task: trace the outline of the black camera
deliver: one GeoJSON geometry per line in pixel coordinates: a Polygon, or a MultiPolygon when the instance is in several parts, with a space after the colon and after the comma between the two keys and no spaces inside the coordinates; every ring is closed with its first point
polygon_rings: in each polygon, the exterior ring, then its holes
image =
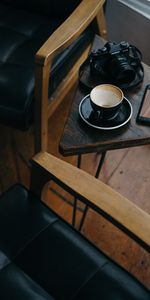
{"type": "Polygon", "coordinates": [[[118,44],[114,42],[107,42],[103,48],[91,52],[90,59],[90,71],[92,76],[100,76],[106,82],[111,82],[123,88],[129,87],[130,85],[141,82],[143,78],[143,68],[141,64],[142,55],[140,51],[134,46],[122,41],[122,42],[118,44]]]}

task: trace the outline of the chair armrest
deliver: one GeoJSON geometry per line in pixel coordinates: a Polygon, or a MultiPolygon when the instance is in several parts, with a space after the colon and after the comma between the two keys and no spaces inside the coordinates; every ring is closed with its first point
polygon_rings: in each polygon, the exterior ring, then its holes
{"type": "Polygon", "coordinates": [[[66,47],[70,45],[84,30],[90,23],[94,18],[102,7],[105,1],[106,0],[83,0],[81,3],[67,19],[63,23],[50,37],[39,50],[36,54],[36,62],[37,64],[46,65],[53,57],[55,53],[55,55],[66,47]]]}
{"type": "Polygon", "coordinates": [[[42,190],[44,184],[51,179],[58,183],[59,185],[63,187],[69,192],[95,210],[127,234],[149,252],[150,252],[150,216],[145,212],[126,198],[99,180],[82,170],[75,167],[70,164],[59,159],[47,153],[42,152],[33,157],[32,163],[31,190],[39,196],[42,190]]]}

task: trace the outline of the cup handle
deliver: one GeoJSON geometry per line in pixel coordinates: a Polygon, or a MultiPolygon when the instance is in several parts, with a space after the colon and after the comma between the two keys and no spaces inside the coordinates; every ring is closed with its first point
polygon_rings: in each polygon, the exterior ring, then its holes
{"type": "Polygon", "coordinates": [[[98,116],[98,118],[102,118],[103,116],[103,115],[102,111],[98,110],[97,112],[98,116]]]}

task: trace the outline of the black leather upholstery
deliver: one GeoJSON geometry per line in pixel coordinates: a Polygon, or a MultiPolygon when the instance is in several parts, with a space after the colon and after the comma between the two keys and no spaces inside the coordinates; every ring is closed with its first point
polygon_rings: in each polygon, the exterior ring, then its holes
{"type": "MultiPolygon", "coordinates": [[[[60,1],[53,1],[43,0],[49,7],[43,6],[43,1],[30,1],[4,0],[0,2],[0,39],[1,43],[0,48],[0,122],[22,129],[26,129],[30,126],[33,115],[34,97],[34,61],[35,55],[38,50],[56,28],[61,24],[63,20],[60,15],[56,16],[56,4],[60,1]],[[41,6],[44,7],[45,11],[50,13],[47,17],[41,10],[41,6]],[[33,7],[37,7],[35,11],[33,11],[33,7]],[[4,2],[10,2],[10,4],[5,4],[4,2]]],[[[49,93],[52,93],[79,56],[91,38],[91,33],[86,30],[74,44],[56,58],[53,65],[50,82],[50,88],[49,93]]],[[[69,7],[68,14],[70,12],[79,1],[72,1],[73,7],[69,7]]],[[[65,10],[60,5],[60,11],[64,12],[65,10]]],[[[62,6],[63,1],[60,2],[62,6]]],[[[66,10],[65,15],[66,17],[67,12],[66,10]]]]}
{"type": "Polygon", "coordinates": [[[1,283],[0,290],[0,295],[2,300],[6,300],[10,299],[15,300],[54,300],[54,298],[53,298],[29,277],[20,269],[14,264],[12,263],[10,264],[0,271],[0,285],[1,283]]]}
{"type": "Polygon", "coordinates": [[[50,17],[56,17],[64,20],[77,6],[81,1],[81,0],[56,0],[20,0],[0,0],[0,2],[11,5],[14,7],[21,8],[28,11],[41,14],[50,17]]]}
{"type": "Polygon", "coordinates": [[[29,300],[57,299],[64,300],[76,299],[97,300],[101,299],[108,300],[146,300],[150,299],[150,292],[129,274],[112,261],[77,232],[70,226],[62,220],[22,186],[16,185],[3,195],[0,199],[0,299],[29,300]]]}

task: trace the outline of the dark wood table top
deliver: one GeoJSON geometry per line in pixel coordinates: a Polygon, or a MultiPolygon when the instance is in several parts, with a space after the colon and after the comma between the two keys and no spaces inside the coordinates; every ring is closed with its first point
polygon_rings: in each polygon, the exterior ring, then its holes
{"type": "MultiPolygon", "coordinates": [[[[79,115],[79,104],[82,99],[88,93],[79,87],[78,87],[75,98],[68,116],[60,142],[59,149],[64,156],[73,155],[111,150],[143,145],[150,143],[150,126],[140,125],[136,123],[136,118],[144,91],[146,85],[150,83],[150,67],[144,64],[144,79],[141,85],[128,91],[124,91],[125,97],[127,97],[131,103],[133,108],[133,114],[131,119],[128,124],[123,127],[114,130],[106,131],[93,128],[88,125],[83,121],[79,115]]],[[[100,48],[104,43],[104,41],[96,35],[93,45],[94,48],[100,48]]]]}

